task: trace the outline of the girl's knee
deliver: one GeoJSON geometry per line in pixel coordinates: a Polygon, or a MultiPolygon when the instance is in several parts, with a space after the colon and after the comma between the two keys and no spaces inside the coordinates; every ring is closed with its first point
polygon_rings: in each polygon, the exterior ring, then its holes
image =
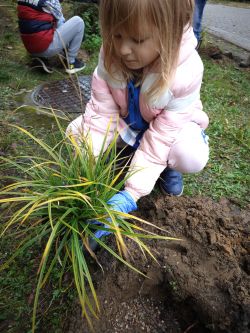
{"type": "Polygon", "coordinates": [[[182,173],[193,173],[200,172],[206,165],[208,161],[209,156],[209,152],[208,149],[204,149],[202,152],[192,151],[185,149],[176,149],[173,153],[168,162],[168,166],[182,173]]]}
{"type": "Polygon", "coordinates": [[[195,173],[200,171],[206,166],[209,157],[209,153],[208,138],[202,129],[197,125],[195,126],[191,126],[183,131],[177,141],[173,145],[170,150],[168,163],[169,167],[175,169],[180,172],[185,173],[195,173]],[[189,131],[192,129],[192,132],[189,131]]]}

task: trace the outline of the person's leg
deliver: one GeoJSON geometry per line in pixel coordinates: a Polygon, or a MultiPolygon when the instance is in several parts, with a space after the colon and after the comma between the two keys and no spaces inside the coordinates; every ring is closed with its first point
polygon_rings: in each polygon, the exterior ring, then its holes
{"type": "Polygon", "coordinates": [[[204,168],[207,163],[209,155],[208,137],[205,133],[203,129],[201,129],[199,125],[193,122],[190,122],[181,130],[177,139],[172,146],[169,154],[168,165],[169,168],[176,170],[182,173],[195,173],[200,171],[204,168]]]}
{"type": "Polygon", "coordinates": [[[208,160],[209,152],[208,142],[208,138],[200,127],[200,126],[195,123],[188,123],[180,132],[177,139],[171,148],[169,153],[168,166],[161,175],[160,180],[160,186],[164,193],[171,194],[178,196],[182,194],[183,188],[182,173],[195,173],[201,171],[205,166],[208,160]]]}
{"type": "Polygon", "coordinates": [[[203,13],[206,2],[206,0],[195,0],[195,4],[193,20],[193,27],[194,33],[196,37],[198,42],[201,40],[202,22],[203,13]]]}
{"type": "Polygon", "coordinates": [[[35,54],[38,56],[45,57],[51,57],[58,54],[63,50],[65,50],[67,54],[68,62],[70,63],[74,63],[81,45],[84,33],[84,23],[82,19],[78,16],[74,16],[63,24],[57,29],[55,31],[53,40],[47,50],[39,54],[35,54]]]}

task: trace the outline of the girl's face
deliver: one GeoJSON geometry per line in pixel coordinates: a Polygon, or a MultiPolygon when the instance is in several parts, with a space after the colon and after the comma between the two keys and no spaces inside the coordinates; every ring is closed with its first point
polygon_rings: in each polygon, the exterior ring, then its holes
{"type": "Polygon", "coordinates": [[[155,34],[146,27],[141,27],[139,32],[132,34],[128,33],[123,29],[117,30],[113,37],[113,40],[115,51],[118,57],[120,57],[122,61],[127,68],[131,70],[140,70],[154,62],[158,58],[159,54],[159,42],[155,40],[155,34]]]}

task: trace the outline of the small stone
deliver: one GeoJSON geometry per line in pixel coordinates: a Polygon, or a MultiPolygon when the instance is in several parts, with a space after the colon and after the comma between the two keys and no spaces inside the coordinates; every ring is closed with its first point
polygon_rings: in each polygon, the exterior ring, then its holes
{"type": "Polygon", "coordinates": [[[224,55],[231,59],[233,59],[233,55],[231,51],[226,51],[225,53],[224,51],[224,55]]]}
{"type": "Polygon", "coordinates": [[[241,61],[239,65],[241,68],[246,68],[250,66],[250,55],[245,61],[241,61]]]}

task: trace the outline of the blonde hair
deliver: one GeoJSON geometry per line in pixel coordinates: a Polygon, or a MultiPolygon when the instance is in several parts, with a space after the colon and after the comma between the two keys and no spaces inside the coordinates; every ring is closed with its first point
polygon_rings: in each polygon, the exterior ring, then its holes
{"type": "MultiPolygon", "coordinates": [[[[104,66],[108,73],[112,76],[114,75],[114,64],[117,71],[122,72],[124,79],[128,81],[132,78],[133,72],[125,66],[116,54],[114,47],[113,37],[119,28],[123,29],[129,34],[134,35],[136,31],[140,31],[140,26],[152,26],[156,32],[154,38],[158,39],[160,45],[158,65],[159,77],[145,94],[148,98],[159,95],[162,90],[168,87],[177,65],[181,41],[184,29],[187,25],[191,25],[193,10],[193,0],[100,0],[100,24],[103,41],[104,59],[104,66]]],[[[143,82],[144,78],[143,76],[140,81],[143,82]]]]}

